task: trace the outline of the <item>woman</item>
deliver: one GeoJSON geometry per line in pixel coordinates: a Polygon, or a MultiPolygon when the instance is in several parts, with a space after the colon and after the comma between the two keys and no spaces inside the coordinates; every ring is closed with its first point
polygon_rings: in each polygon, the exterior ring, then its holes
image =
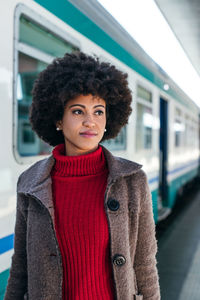
{"type": "Polygon", "coordinates": [[[159,300],[160,296],[155,255],[157,249],[151,199],[146,176],[139,164],[114,156],[105,148],[99,144],[101,141],[115,137],[126,123],[131,112],[131,92],[128,86],[127,75],[108,63],[101,62],[97,58],[78,52],[73,54],[67,54],[62,58],[56,59],[38,76],[33,91],[33,101],[30,112],[30,119],[33,129],[42,140],[55,147],[51,156],[36,163],[20,175],[17,187],[17,216],[16,220],[14,252],[5,300],[19,300],[23,299],[36,300],[75,300],[116,299],[125,300],[138,299],[159,300]]]}

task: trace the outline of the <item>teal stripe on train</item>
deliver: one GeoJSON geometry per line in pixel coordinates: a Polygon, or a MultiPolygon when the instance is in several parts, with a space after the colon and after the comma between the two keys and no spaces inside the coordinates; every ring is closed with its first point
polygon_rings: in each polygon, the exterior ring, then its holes
{"type": "Polygon", "coordinates": [[[198,167],[188,172],[180,176],[172,181],[169,186],[168,199],[169,200],[165,201],[164,205],[171,208],[174,206],[176,198],[176,195],[179,189],[185,184],[189,181],[190,181],[197,176],[198,176],[198,167]]]}
{"type": "MultiPolygon", "coordinates": [[[[62,20],[81,33],[88,38],[100,46],[112,55],[117,58],[128,66],[147,79],[153,83],[161,89],[163,89],[164,81],[163,81],[141,63],[137,60],[126,50],[122,47],[116,42],[107,34],[68,1],[66,0],[56,0],[58,1],[50,0],[33,0],[42,6],[62,20]]],[[[188,105],[180,96],[180,95],[170,88],[168,91],[164,91],[186,106],[188,105]]],[[[193,107],[190,106],[190,109],[193,110],[193,107]]]]}
{"type": "Polygon", "coordinates": [[[5,270],[4,272],[0,273],[0,300],[3,300],[7,284],[7,282],[9,275],[9,269],[5,270]]]}
{"type": "Polygon", "coordinates": [[[155,223],[157,223],[158,217],[158,207],[157,203],[158,195],[158,189],[155,189],[157,190],[154,190],[151,192],[152,196],[152,198],[153,212],[155,223]]]}

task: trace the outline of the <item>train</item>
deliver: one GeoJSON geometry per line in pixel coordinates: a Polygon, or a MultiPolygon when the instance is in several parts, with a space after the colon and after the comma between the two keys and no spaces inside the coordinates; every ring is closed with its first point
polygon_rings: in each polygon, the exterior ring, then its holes
{"type": "Polygon", "coordinates": [[[77,49],[91,55],[95,54],[103,61],[109,62],[128,74],[129,85],[132,92],[132,106],[133,110],[128,123],[115,139],[102,142],[113,154],[142,164],[147,176],[152,195],[152,204],[154,216],[156,223],[168,216],[175,205],[177,195],[188,183],[199,177],[200,161],[200,146],[199,141],[200,125],[199,108],[177,85],[145,52],[136,42],[100,4],[98,1],[76,0],[71,1],[63,0],[52,1],[42,0],[9,0],[0,2],[0,26],[1,30],[0,67],[0,92],[1,98],[0,121],[1,154],[0,169],[0,300],[3,299],[6,287],[13,250],[14,231],[16,210],[16,185],[19,175],[32,164],[50,154],[53,148],[44,142],[32,131],[28,116],[29,108],[32,100],[31,92],[34,81],[37,76],[55,57],[60,57],[77,49]]]}

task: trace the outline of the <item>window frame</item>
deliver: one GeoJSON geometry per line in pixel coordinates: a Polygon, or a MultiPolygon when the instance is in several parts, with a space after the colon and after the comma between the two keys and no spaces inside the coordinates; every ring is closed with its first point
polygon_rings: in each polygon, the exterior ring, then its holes
{"type": "Polygon", "coordinates": [[[185,129],[184,136],[184,146],[187,151],[190,147],[190,131],[189,133],[190,129],[191,118],[190,115],[187,113],[185,113],[184,116],[185,129]]]}
{"type": "Polygon", "coordinates": [[[47,16],[44,17],[30,8],[25,5],[20,3],[16,6],[14,15],[13,46],[13,119],[13,131],[12,135],[13,151],[14,157],[18,164],[29,164],[34,162],[38,160],[38,157],[44,157],[43,155],[29,156],[22,156],[19,154],[17,145],[18,139],[18,128],[19,124],[18,119],[18,113],[17,90],[17,82],[19,65],[18,58],[18,54],[19,52],[29,56],[33,58],[49,64],[55,57],[52,56],[44,52],[34,48],[19,41],[20,18],[22,15],[27,19],[39,26],[46,29],[54,35],[68,42],[81,50],[81,45],[80,41],[76,38],[74,38],[71,34],[60,28],[47,19],[47,16]]]}
{"type": "MultiPolygon", "coordinates": [[[[135,93],[136,97],[136,109],[135,126],[135,138],[137,134],[136,128],[137,130],[137,113],[138,115],[137,109],[137,105],[138,103],[142,105],[151,109],[152,113],[152,117],[154,117],[154,95],[151,87],[145,85],[144,82],[142,82],[138,81],[136,84],[136,89],[135,93]],[[138,90],[137,90],[139,86],[144,89],[151,93],[151,102],[142,98],[137,95],[138,90]]],[[[136,143],[135,141],[134,150],[136,154],[145,153],[152,153],[152,151],[154,151],[153,133],[153,127],[152,129],[151,144],[151,148],[147,148],[137,149],[136,143]]]]}
{"type": "Polygon", "coordinates": [[[119,135],[121,131],[123,131],[125,142],[126,143],[117,145],[118,146],[116,149],[116,145],[115,142],[114,142],[117,137],[101,142],[99,143],[101,144],[107,148],[111,151],[123,151],[127,150],[127,125],[123,126],[117,136],[119,135]]]}
{"type": "Polygon", "coordinates": [[[173,124],[180,123],[180,125],[184,127],[184,134],[183,131],[180,131],[180,144],[178,145],[176,145],[176,131],[174,128],[174,135],[173,133],[174,139],[173,148],[175,151],[179,151],[181,149],[185,147],[183,139],[184,139],[185,131],[185,117],[184,110],[180,107],[177,105],[175,105],[174,108],[174,115],[173,124]]]}

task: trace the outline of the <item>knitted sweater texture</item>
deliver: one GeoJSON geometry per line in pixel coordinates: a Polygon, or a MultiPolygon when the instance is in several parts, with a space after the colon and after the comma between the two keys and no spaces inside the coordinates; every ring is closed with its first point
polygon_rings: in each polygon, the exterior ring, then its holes
{"type": "Polygon", "coordinates": [[[107,183],[108,170],[106,165],[106,161],[101,147],[91,153],[78,156],[65,156],[65,144],[60,144],[55,147],[53,151],[53,155],[56,161],[51,173],[52,181],[52,188],[55,212],[55,225],[57,237],[62,256],[63,268],[63,300],[114,300],[114,294],[113,279],[110,256],[109,237],[108,224],[104,206],[104,195],[107,183]]]}

